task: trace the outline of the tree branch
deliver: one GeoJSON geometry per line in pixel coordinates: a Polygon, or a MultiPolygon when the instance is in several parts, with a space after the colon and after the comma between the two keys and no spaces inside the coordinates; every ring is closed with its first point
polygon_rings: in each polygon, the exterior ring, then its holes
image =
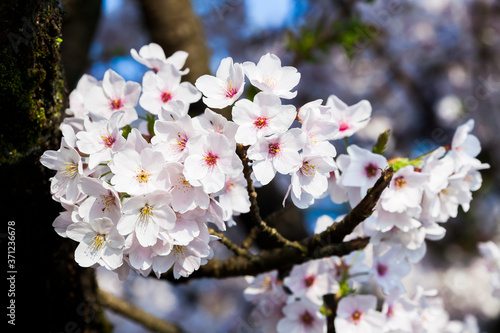
{"type": "Polygon", "coordinates": [[[220,242],[223,244],[237,256],[245,257],[246,258],[252,261],[254,256],[245,249],[240,247],[235,244],[228,238],[223,235],[223,234],[216,231],[211,228],[209,228],[209,230],[210,234],[220,238],[220,242]]]}
{"type": "MultiPolygon", "coordinates": [[[[247,189],[251,205],[250,210],[251,217],[254,224],[256,226],[263,232],[267,234],[276,244],[283,246],[293,247],[305,253],[306,249],[300,244],[294,241],[293,242],[284,237],[274,228],[267,225],[260,215],[260,210],[257,201],[257,195],[251,177],[252,170],[249,164],[250,162],[246,154],[248,148],[238,144],[236,151],[242,162],[244,167],[243,173],[247,183],[247,189]]],[[[244,246],[249,246],[252,244],[247,242],[244,246]]]]}
{"type": "Polygon", "coordinates": [[[144,312],[144,311],[128,302],[98,288],[98,299],[101,304],[114,312],[134,321],[155,332],[168,333],[181,333],[184,331],[179,327],[167,322],[148,313],[144,312]]]}
{"type": "Polygon", "coordinates": [[[249,275],[255,275],[275,269],[286,270],[294,266],[312,260],[332,256],[342,256],[363,248],[369,243],[369,238],[359,238],[346,242],[342,242],[345,236],[349,235],[354,229],[358,225],[373,213],[374,208],[383,191],[389,184],[394,173],[391,166],[385,170],[372,188],[368,190],[367,194],[361,201],[342,221],[331,226],[324,232],[305,239],[299,244],[306,249],[305,253],[301,248],[289,246],[262,251],[250,260],[243,257],[233,257],[226,260],[213,259],[192,274],[188,278],[174,279],[171,271],[165,274],[160,278],[180,283],[185,282],[192,278],[208,277],[221,278],[249,275]]]}

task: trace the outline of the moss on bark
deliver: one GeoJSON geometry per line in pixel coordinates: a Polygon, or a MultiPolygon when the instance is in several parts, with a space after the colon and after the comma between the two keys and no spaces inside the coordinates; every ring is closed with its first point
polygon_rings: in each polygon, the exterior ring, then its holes
{"type": "Polygon", "coordinates": [[[40,151],[55,141],[47,142],[53,135],[60,120],[63,103],[64,82],[59,53],[61,18],[61,11],[57,1],[4,1],[0,7],[0,12],[2,16],[2,45],[0,53],[0,111],[5,120],[0,123],[0,165],[6,163],[17,163],[21,157],[34,150],[40,151]]]}

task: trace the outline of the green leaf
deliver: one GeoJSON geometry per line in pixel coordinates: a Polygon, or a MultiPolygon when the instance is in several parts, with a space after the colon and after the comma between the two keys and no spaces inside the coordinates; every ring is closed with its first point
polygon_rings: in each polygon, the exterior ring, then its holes
{"type": "Polygon", "coordinates": [[[123,127],[122,131],[122,135],[126,140],[128,137],[128,136],[130,133],[132,129],[133,128],[129,125],[125,125],[127,126],[123,127]]]}
{"type": "Polygon", "coordinates": [[[372,152],[378,154],[382,155],[385,152],[387,145],[389,139],[390,131],[388,128],[387,130],[380,134],[378,137],[377,141],[372,150],[372,152]]]}
{"type": "Polygon", "coordinates": [[[389,166],[390,164],[393,168],[394,172],[396,172],[400,169],[406,166],[411,165],[418,168],[421,166],[422,160],[423,159],[419,158],[412,160],[407,159],[409,158],[405,158],[399,157],[401,158],[395,158],[389,161],[389,166]]]}
{"type": "Polygon", "coordinates": [[[150,135],[150,137],[153,137],[155,135],[154,130],[154,125],[156,120],[156,116],[152,114],[148,113],[146,113],[146,115],[148,126],[147,124],[148,131],[150,135]]]}

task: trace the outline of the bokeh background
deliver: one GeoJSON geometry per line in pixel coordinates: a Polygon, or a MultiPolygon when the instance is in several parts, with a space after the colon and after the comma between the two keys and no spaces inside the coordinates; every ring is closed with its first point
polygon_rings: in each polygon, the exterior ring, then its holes
{"type": "MultiPolygon", "coordinates": [[[[368,1],[322,0],[185,0],[195,13],[202,48],[189,57],[197,59],[206,52],[205,68],[191,73],[215,72],[221,59],[230,56],[237,62],[256,61],[268,51],[279,56],[283,65],[296,66],[302,75],[297,98],[289,102],[298,107],[309,101],[335,95],[350,105],[364,99],[371,102],[373,109],[371,124],[350,141],[369,147],[384,129],[392,130],[386,157],[406,156],[414,157],[450,142],[455,128],[471,118],[475,120],[474,133],[483,144],[480,160],[492,166],[483,172],[483,187],[476,192],[469,212],[447,222],[447,236],[439,242],[428,242],[428,255],[405,280],[410,292],[416,284],[438,290],[452,319],[461,319],[468,314],[476,315],[484,332],[499,332],[500,300],[492,298],[486,267],[478,254],[477,243],[488,240],[499,242],[500,200],[498,167],[500,163],[500,3],[493,0],[379,0],[368,1]]],[[[61,7],[67,12],[63,29],[63,55],[69,92],[75,87],[78,77],[87,72],[100,80],[110,67],[128,80],[140,82],[147,68],[131,59],[130,50],[157,40],[169,31],[158,31],[159,26],[147,12],[148,1],[125,0],[81,1],[64,0],[61,7]]],[[[245,301],[241,293],[247,284],[244,278],[194,281],[186,285],[173,286],[164,281],[132,275],[122,283],[113,273],[98,270],[98,280],[100,287],[132,302],[156,316],[175,322],[190,332],[262,332],[266,314],[245,301]]],[[[307,211],[290,210],[276,226],[295,239],[312,232],[317,217],[326,213],[334,217],[345,212],[348,207],[334,205],[326,198],[307,211]]],[[[143,327],[110,312],[105,312],[117,332],[147,332],[143,327]]],[[[228,232],[237,242],[246,231],[242,223],[228,232]]],[[[282,201],[282,188],[277,180],[274,194],[276,204],[282,201]]],[[[215,250],[218,256],[229,255],[221,246],[215,250]]],[[[167,57],[177,50],[166,49],[167,57]]],[[[272,206],[262,208],[271,213],[272,206]]],[[[337,145],[341,153],[345,147],[337,145]]]]}

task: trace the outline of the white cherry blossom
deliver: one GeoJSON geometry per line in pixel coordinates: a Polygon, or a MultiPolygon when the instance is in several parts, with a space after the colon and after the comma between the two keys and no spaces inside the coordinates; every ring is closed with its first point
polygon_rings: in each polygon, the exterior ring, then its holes
{"type": "Polygon", "coordinates": [[[253,145],[248,150],[247,155],[253,162],[253,170],[256,178],[263,185],[268,184],[274,177],[276,173],[287,174],[297,170],[302,166],[299,150],[303,148],[306,138],[305,134],[299,129],[294,128],[282,133],[273,135],[269,137],[262,137],[253,145]]]}
{"type": "Polygon", "coordinates": [[[372,295],[356,295],[352,296],[347,296],[341,299],[338,304],[336,317],[334,321],[335,328],[337,332],[354,333],[370,333],[383,332],[383,327],[385,323],[385,319],[384,315],[376,310],[377,298],[372,295]]]}
{"type": "Polygon", "coordinates": [[[274,54],[267,53],[266,55],[262,56],[257,64],[250,62],[243,63],[244,70],[252,85],[265,92],[270,92],[281,98],[288,99],[294,98],[297,94],[297,91],[291,92],[291,90],[299,83],[301,75],[297,71],[297,69],[291,66],[281,66],[281,60],[274,54]]]}
{"type": "Polygon", "coordinates": [[[134,82],[128,81],[112,70],[110,69],[105,72],[101,86],[97,85],[89,88],[84,97],[84,104],[85,108],[107,119],[114,113],[118,111],[124,111],[124,115],[119,122],[119,128],[131,123],[138,118],[135,108],[137,104],[141,90],[141,84],[134,82]]]}
{"type": "Polygon", "coordinates": [[[233,104],[240,97],[244,90],[244,86],[245,82],[244,77],[244,73],[242,65],[238,63],[233,63],[233,59],[230,57],[222,59],[215,76],[209,75],[204,75],[198,78],[195,83],[196,87],[204,94],[203,101],[208,107],[220,109],[233,104]]]}
{"type": "Polygon", "coordinates": [[[243,99],[236,102],[232,110],[232,117],[234,122],[239,125],[235,136],[236,142],[246,145],[253,145],[259,138],[275,134],[285,132],[292,124],[296,116],[296,110],[294,106],[290,105],[282,105],[280,99],[275,95],[268,93],[260,92],[254,98],[253,102],[247,99],[243,99]]]}
{"type": "Polygon", "coordinates": [[[370,119],[372,110],[371,104],[367,101],[363,100],[351,106],[349,106],[342,101],[335,95],[331,95],[325,105],[331,108],[331,118],[338,123],[339,129],[334,139],[340,139],[345,137],[349,137],[367,125],[370,119]]]}
{"type": "Polygon", "coordinates": [[[140,195],[129,199],[124,202],[122,209],[123,214],[117,225],[117,229],[121,235],[128,235],[134,232],[140,244],[145,247],[155,245],[160,231],[172,229],[175,225],[176,215],[168,203],[171,197],[169,193],[162,191],[156,191],[144,195],[140,195]]]}
{"type": "Polygon", "coordinates": [[[112,155],[122,148],[126,144],[126,139],[122,136],[118,125],[124,114],[122,111],[114,113],[109,119],[103,118],[97,115],[88,114],[84,121],[85,130],[81,131],[76,134],[78,148],[82,153],[89,154],[89,168],[94,169],[100,162],[107,162],[112,159],[112,155]]]}
{"type": "Polygon", "coordinates": [[[80,243],[75,251],[75,260],[81,267],[90,267],[97,263],[105,266],[111,269],[116,269],[122,264],[123,252],[123,247],[125,243],[124,237],[119,234],[112,220],[106,217],[91,220],[90,222],[79,222],[69,225],[66,233],[68,237],[80,243]]]}
{"type": "Polygon", "coordinates": [[[161,46],[155,43],[150,43],[150,44],[142,46],[138,53],[135,49],[131,49],[131,56],[138,62],[153,70],[154,72],[158,72],[165,64],[172,64],[183,76],[189,72],[189,69],[181,70],[185,63],[188,56],[188,53],[184,51],[177,51],[169,57],[167,58],[161,46]]]}
{"type": "Polygon", "coordinates": [[[233,175],[242,171],[243,167],[241,161],[234,151],[230,149],[230,144],[227,138],[223,135],[216,133],[210,133],[206,135],[201,135],[188,141],[186,147],[188,150],[188,155],[185,160],[184,169],[184,175],[187,180],[194,185],[199,182],[207,193],[216,193],[224,188],[226,175],[233,175]]]}
{"type": "Polygon", "coordinates": [[[143,91],[138,103],[146,110],[155,115],[159,114],[163,108],[169,109],[169,104],[174,101],[181,101],[186,106],[197,101],[201,98],[201,94],[190,82],[181,82],[181,74],[172,64],[165,64],[156,74],[150,71],[144,74],[142,85],[143,91]]]}

